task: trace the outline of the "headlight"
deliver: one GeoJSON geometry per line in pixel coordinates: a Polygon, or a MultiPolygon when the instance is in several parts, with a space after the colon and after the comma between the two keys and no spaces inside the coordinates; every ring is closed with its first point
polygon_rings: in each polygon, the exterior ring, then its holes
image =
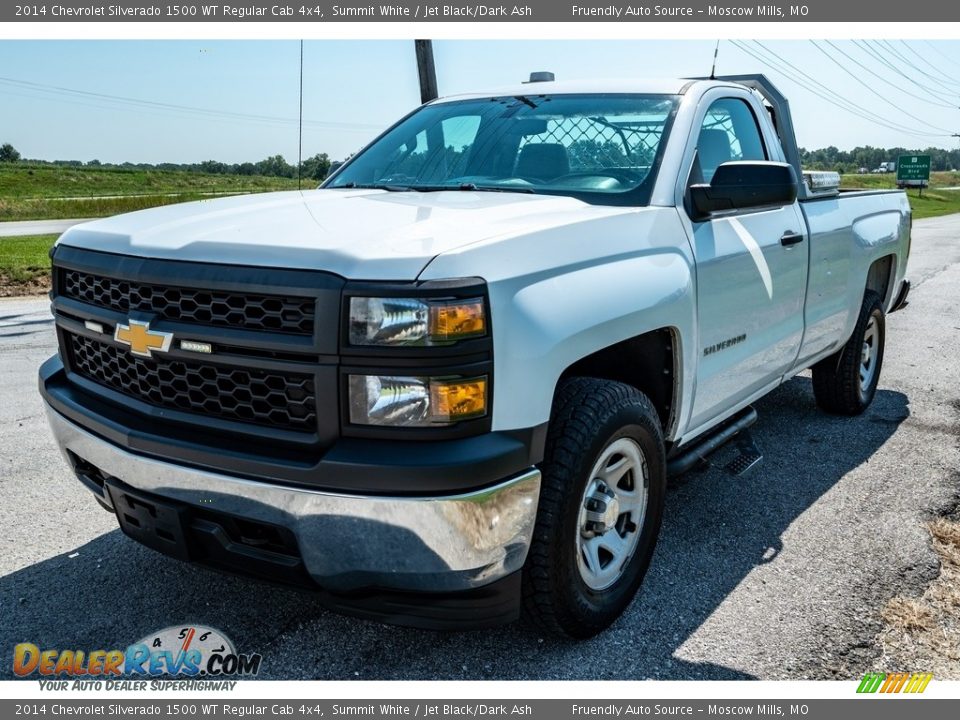
{"type": "Polygon", "coordinates": [[[487,411],[487,377],[453,379],[368,375],[350,375],[348,380],[350,421],[355,424],[416,427],[447,425],[460,421],[484,416],[487,411]]]}
{"type": "Polygon", "coordinates": [[[357,346],[403,346],[446,345],[461,340],[485,335],[488,330],[483,298],[460,300],[423,300],[415,298],[393,298],[351,297],[350,302],[349,331],[349,344],[357,346]]]}

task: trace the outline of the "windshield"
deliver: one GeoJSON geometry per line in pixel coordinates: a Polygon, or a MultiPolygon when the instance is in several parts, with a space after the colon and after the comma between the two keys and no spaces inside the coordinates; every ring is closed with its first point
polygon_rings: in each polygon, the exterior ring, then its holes
{"type": "Polygon", "coordinates": [[[399,191],[478,190],[571,195],[596,204],[646,205],[677,103],[676,95],[594,95],[535,95],[464,100],[424,106],[394,126],[343,167],[323,187],[330,188],[374,187],[399,191]]]}

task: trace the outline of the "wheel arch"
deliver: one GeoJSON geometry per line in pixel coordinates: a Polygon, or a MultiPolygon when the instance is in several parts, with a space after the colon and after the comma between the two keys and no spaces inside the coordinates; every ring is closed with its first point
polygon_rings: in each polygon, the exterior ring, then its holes
{"type": "Polygon", "coordinates": [[[669,326],[659,328],[621,341],[597,350],[573,362],[561,373],[554,390],[554,395],[562,382],[573,377],[588,377],[621,382],[636,388],[648,397],[656,410],[665,436],[669,436],[677,421],[682,373],[679,329],[669,326]]]}
{"type": "Polygon", "coordinates": [[[895,285],[895,279],[897,268],[897,260],[895,252],[881,256],[873,261],[868,269],[864,291],[864,295],[869,291],[874,291],[880,296],[882,305],[885,310],[893,300],[892,295],[895,285]]]}

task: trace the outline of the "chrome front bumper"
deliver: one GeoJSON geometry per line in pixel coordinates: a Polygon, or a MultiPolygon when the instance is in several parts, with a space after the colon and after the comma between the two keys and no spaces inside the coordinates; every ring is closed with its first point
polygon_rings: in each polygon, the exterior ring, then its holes
{"type": "Polygon", "coordinates": [[[136,490],[192,506],[287,528],[295,535],[306,571],[319,586],[334,593],[369,588],[438,593],[474,590],[519,571],[525,561],[535,521],[541,476],[536,467],[482,491],[443,497],[391,497],[332,494],[233,477],[134,455],[89,433],[47,406],[48,421],[63,455],[73,467],[68,451],[136,490]]]}

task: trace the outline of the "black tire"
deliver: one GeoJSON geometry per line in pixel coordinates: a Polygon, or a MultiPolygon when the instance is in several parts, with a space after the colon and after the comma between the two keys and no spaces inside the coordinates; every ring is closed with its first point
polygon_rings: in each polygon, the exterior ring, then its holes
{"type": "Polygon", "coordinates": [[[850,416],[861,414],[872,402],[877,388],[883,361],[885,338],[885,321],[881,297],[875,291],[866,291],[855,329],[850,338],[840,351],[814,365],[812,369],[813,389],[817,405],[828,413],[850,416]],[[875,352],[870,363],[869,381],[865,384],[861,381],[861,368],[865,366],[863,359],[866,335],[872,326],[875,352]]]}
{"type": "MultiPolygon", "coordinates": [[[[608,627],[622,614],[637,593],[652,557],[662,518],[666,483],[664,441],[657,413],[648,398],[633,387],[621,383],[588,378],[574,378],[563,382],[557,391],[548,432],[538,513],[529,555],[523,571],[523,612],[525,620],[551,633],[576,638],[590,638],[608,627]],[[634,550],[617,564],[619,576],[608,588],[592,589],[583,578],[580,566],[581,520],[587,486],[596,487],[590,473],[607,450],[623,437],[634,442],[626,446],[639,449],[646,465],[646,507],[641,524],[630,524],[636,534],[634,550]]],[[[637,480],[627,480],[628,487],[637,480]]]]}

